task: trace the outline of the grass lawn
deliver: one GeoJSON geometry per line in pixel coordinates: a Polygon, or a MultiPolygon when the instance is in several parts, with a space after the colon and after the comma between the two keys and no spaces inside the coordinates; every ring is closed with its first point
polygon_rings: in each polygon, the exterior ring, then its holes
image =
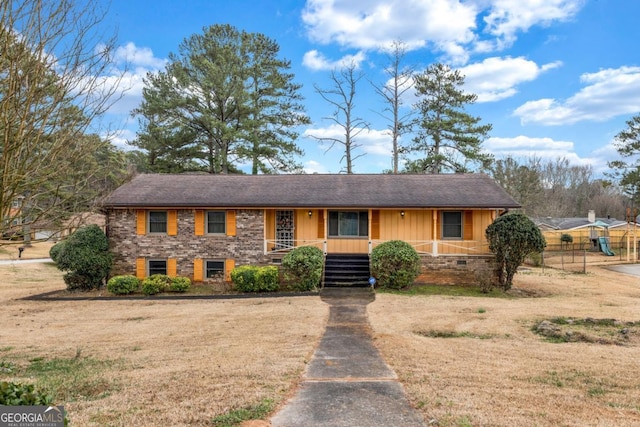
{"type": "MultiPolygon", "coordinates": [[[[72,426],[138,426],[161,425],[223,426],[253,418],[265,420],[255,425],[268,425],[269,415],[292,395],[324,330],[329,308],[316,296],[237,299],[32,301],[21,298],[65,288],[60,273],[51,264],[14,264],[0,266],[0,380],[33,383],[55,395],[55,403],[65,405],[72,426]]],[[[587,274],[573,274],[551,269],[535,269],[517,274],[512,296],[475,294],[472,290],[424,286],[410,295],[379,291],[367,311],[374,334],[374,342],[402,382],[410,400],[432,426],[640,426],[640,377],[637,372],[640,355],[640,279],[593,266],[587,274]],[[551,339],[535,329],[544,321],[560,336],[574,339],[551,339]]]]}

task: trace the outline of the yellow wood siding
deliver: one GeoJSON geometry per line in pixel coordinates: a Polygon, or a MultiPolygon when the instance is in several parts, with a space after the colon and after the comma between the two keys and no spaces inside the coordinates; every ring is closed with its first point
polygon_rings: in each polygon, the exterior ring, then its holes
{"type": "Polygon", "coordinates": [[[231,259],[227,259],[225,262],[225,281],[227,282],[231,282],[231,272],[235,267],[235,260],[231,259]]]}
{"type": "Polygon", "coordinates": [[[325,235],[325,221],[324,210],[320,208],[317,212],[317,237],[320,239],[324,239],[325,235]]]}
{"type": "Polygon", "coordinates": [[[203,236],[205,233],[205,211],[203,210],[195,210],[194,214],[195,230],[195,235],[198,236],[203,236]]]}
{"type": "Polygon", "coordinates": [[[167,275],[170,277],[176,277],[177,275],[177,260],[174,258],[171,258],[167,259],[167,275]]]}
{"type": "Polygon", "coordinates": [[[204,260],[201,258],[198,258],[194,259],[194,269],[193,278],[194,282],[199,282],[203,281],[204,277],[204,260]]]}
{"type": "Polygon", "coordinates": [[[141,280],[145,278],[146,276],[146,262],[145,258],[137,258],[136,261],[136,277],[141,280]]]}
{"type": "Polygon", "coordinates": [[[463,240],[474,240],[473,230],[474,212],[472,211],[464,211],[463,226],[464,227],[463,234],[463,240]]]}
{"type": "Polygon", "coordinates": [[[368,253],[368,239],[331,238],[327,240],[327,252],[330,253],[354,253],[352,254],[360,253],[364,254],[368,253]]]}
{"type": "Polygon", "coordinates": [[[234,210],[228,210],[227,213],[227,223],[226,225],[227,229],[227,233],[225,233],[229,236],[236,236],[236,211],[234,210]]]}
{"type": "Polygon", "coordinates": [[[174,236],[178,235],[178,219],[177,210],[168,210],[167,213],[167,235],[174,236]]]}
{"type": "Polygon", "coordinates": [[[137,235],[142,235],[146,234],[146,223],[147,225],[146,218],[147,218],[145,210],[138,210],[136,214],[136,231],[137,235]]]}
{"type": "Polygon", "coordinates": [[[380,239],[380,211],[378,210],[372,210],[371,213],[371,234],[370,238],[375,240],[380,239]]]}
{"type": "MultiPolygon", "coordinates": [[[[401,214],[402,210],[382,210],[380,213],[379,240],[394,240],[415,241],[428,240],[432,239],[432,214],[430,210],[405,210],[404,218],[401,214]]],[[[374,231],[372,222],[372,235],[374,231]]],[[[376,239],[373,235],[371,239],[376,239]]]]}

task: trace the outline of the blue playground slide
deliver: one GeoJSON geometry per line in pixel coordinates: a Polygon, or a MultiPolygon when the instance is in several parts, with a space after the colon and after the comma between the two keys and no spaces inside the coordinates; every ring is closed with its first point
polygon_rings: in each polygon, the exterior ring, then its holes
{"type": "Polygon", "coordinates": [[[611,251],[608,245],[607,239],[604,237],[599,237],[599,242],[601,250],[604,254],[608,256],[612,256],[615,255],[613,251],[611,251]]]}

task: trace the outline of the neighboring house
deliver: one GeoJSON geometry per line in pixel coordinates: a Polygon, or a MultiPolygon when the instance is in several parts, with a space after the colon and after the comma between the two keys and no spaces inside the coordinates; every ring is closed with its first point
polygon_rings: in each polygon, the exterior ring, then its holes
{"type": "Polygon", "coordinates": [[[102,204],[106,217],[106,229],[115,261],[112,274],[135,274],[141,278],[156,273],[187,276],[198,282],[223,277],[228,281],[230,271],[237,265],[278,263],[291,248],[302,246],[317,246],[326,254],[370,254],[373,248],[382,242],[396,239],[410,242],[422,256],[424,281],[442,280],[446,272],[465,275],[490,268],[493,257],[488,248],[484,230],[497,216],[520,205],[489,177],[483,174],[426,175],[388,174],[366,175],[262,175],[142,174],[115,190],[102,204]]]}
{"type": "Polygon", "coordinates": [[[637,218],[630,218],[636,220],[629,222],[612,218],[595,218],[591,221],[586,217],[554,218],[550,217],[540,218],[530,218],[539,227],[543,234],[547,243],[546,250],[560,250],[568,247],[576,249],[595,250],[600,250],[597,238],[604,237],[608,240],[610,247],[618,249],[633,246],[633,242],[640,238],[640,227],[638,227],[637,218]],[[564,234],[571,235],[573,241],[571,245],[563,244],[560,239],[564,234]]]}

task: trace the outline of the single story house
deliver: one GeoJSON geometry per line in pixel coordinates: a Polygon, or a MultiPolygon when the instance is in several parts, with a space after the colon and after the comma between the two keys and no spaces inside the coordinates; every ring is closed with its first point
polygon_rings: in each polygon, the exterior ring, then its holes
{"type": "Polygon", "coordinates": [[[486,174],[391,175],[386,174],[226,175],[181,174],[140,174],[117,189],[102,203],[106,217],[106,231],[115,260],[112,274],[134,274],[142,278],[155,273],[186,276],[197,282],[225,278],[228,282],[230,271],[236,266],[250,264],[277,264],[288,251],[298,246],[316,246],[326,254],[370,254],[375,246],[388,240],[401,240],[411,243],[421,255],[424,281],[431,281],[446,276],[446,272],[460,274],[490,268],[494,256],[488,249],[484,231],[495,218],[508,210],[521,206],[486,174]]]}

